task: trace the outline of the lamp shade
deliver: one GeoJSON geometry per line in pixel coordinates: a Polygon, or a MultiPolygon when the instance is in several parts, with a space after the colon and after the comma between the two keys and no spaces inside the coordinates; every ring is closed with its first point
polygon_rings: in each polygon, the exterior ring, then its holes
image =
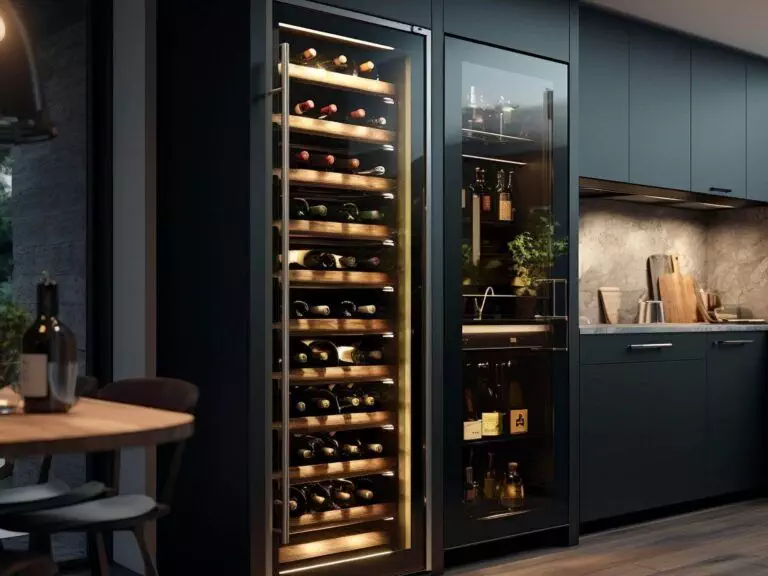
{"type": "Polygon", "coordinates": [[[56,135],[56,129],[48,118],[33,45],[21,19],[9,0],[0,0],[0,79],[0,145],[21,144],[49,139],[56,135]]]}

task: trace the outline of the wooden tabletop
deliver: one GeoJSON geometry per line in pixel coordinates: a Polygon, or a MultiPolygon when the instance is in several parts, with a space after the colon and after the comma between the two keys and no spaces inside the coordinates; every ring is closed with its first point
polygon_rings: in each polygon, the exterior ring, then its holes
{"type": "MultiPolygon", "coordinates": [[[[0,416],[0,458],[49,454],[110,451],[121,447],[155,445],[182,440],[192,436],[194,419],[191,415],[86,398],[82,398],[67,414],[17,414],[0,416]]],[[[8,391],[0,391],[0,397],[7,397],[8,391]]]]}

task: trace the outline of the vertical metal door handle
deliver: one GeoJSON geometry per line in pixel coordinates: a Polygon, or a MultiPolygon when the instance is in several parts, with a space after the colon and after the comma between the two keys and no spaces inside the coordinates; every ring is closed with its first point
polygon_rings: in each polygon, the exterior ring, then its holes
{"type": "Polygon", "coordinates": [[[281,152],[282,233],[281,238],[282,266],[282,315],[281,319],[282,333],[282,377],[281,381],[282,403],[282,420],[281,424],[282,444],[281,488],[282,492],[282,521],[281,540],[283,545],[288,544],[290,539],[289,506],[290,490],[289,483],[290,479],[289,474],[290,448],[289,422],[290,344],[289,338],[290,330],[289,300],[290,296],[289,277],[289,214],[290,210],[289,187],[290,152],[289,148],[290,106],[289,75],[290,47],[288,43],[280,44],[282,97],[281,152]]]}

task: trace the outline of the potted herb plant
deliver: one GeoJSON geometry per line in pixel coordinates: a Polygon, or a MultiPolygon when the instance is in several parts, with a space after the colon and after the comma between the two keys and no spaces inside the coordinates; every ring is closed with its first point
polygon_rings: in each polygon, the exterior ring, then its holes
{"type": "Polygon", "coordinates": [[[568,239],[555,239],[555,229],[557,225],[549,215],[541,215],[531,231],[526,231],[519,234],[507,245],[513,259],[516,274],[512,282],[517,299],[518,316],[522,318],[532,318],[536,311],[536,297],[546,285],[540,282],[547,278],[554,261],[558,257],[568,252],[568,239]]]}

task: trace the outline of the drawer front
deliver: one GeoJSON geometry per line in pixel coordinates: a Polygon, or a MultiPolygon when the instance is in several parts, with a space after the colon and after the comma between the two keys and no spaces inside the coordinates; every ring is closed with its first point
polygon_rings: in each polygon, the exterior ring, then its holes
{"type": "Polygon", "coordinates": [[[581,363],[586,364],[634,363],[700,359],[705,357],[707,348],[707,334],[701,333],[653,333],[649,334],[617,334],[585,335],[581,337],[581,363]]]}

